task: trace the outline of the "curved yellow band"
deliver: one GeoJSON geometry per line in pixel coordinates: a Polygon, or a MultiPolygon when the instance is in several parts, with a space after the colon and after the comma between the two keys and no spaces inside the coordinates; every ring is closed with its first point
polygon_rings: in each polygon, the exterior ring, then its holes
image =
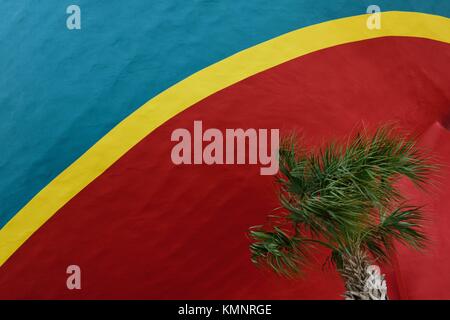
{"type": "Polygon", "coordinates": [[[356,41],[387,36],[404,36],[425,38],[450,43],[450,19],[421,13],[403,12],[384,12],[381,16],[381,30],[369,30],[366,26],[368,15],[357,16],[334,20],[303,28],[278,37],[245,50],[210,66],[192,75],[161,93],[146,103],[120,123],[45,187],[0,230],[0,266],[36,231],[64,205],[91,182],[99,176],[123,155],[156,128],[177,114],[210,95],[243,79],[292,59],[318,50],[356,41]]]}

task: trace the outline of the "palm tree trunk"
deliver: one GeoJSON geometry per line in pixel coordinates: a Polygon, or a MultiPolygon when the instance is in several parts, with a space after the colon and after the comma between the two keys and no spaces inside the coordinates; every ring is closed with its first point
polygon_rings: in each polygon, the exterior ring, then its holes
{"type": "Polygon", "coordinates": [[[380,274],[378,266],[372,265],[370,264],[366,254],[361,250],[356,250],[354,254],[342,256],[343,260],[342,266],[339,271],[345,282],[346,291],[344,295],[346,300],[388,300],[386,283],[384,279],[384,275],[380,274]]]}

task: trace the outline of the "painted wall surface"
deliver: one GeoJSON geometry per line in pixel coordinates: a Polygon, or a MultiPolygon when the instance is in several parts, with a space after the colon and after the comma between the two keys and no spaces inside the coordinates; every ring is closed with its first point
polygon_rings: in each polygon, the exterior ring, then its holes
{"type": "MultiPolygon", "coordinates": [[[[0,224],[0,250],[6,252],[0,268],[0,298],[68,298],[239,299],[277,298],[296,299],[339,299],[344,287],[335,271],[321,269],[321,264],[313,265],[303,280],[289,281],[256,269],[249,261],[247,230],[249,226],[264,222],[264,217],[277,205],[272,176],[260,176],[257,166],[175,166],[170,159],[171,133],[176,128],[192,128],[193,120],[202,120],[206,128],[280,128],[283,133],[294,129],[303,131],[312,147],[328,139],[346,135],[360,122],[372,125],[394,121],[406,130],[421,133],[421,144],[434,150],[446,164],[450,161],[449,134],[441,124],[450,113],[450,19],[450,1],[376,1],[382,11],[402,11],[401,19],[386,18],[386,28],[403,31],[392,34],[382,29],[375,37],[367,31],[354,31],[350,40],[291,56],[270,66],[252,69],[242,80],[234,81],[233,74],[242,73],[245,65],[222,64],[224,69],[213,77],[222,87],[192,104],[184,103],[203,89],[194,86],[169,101],[184,106],[157,126],[137,134],[143,136],[123,148],[99,176],[89,180],[80,169],[53,184],[53,180],[79,158],[92,158],[92,153],[84,153],[105,136],[104,145],[113,149],[129,138],[108,133],[129,116],[139,118],[142,105],[154,97],[159,110],[164,110],[167,89],[187,78],[218,62],[242,59],[233,55],[292,31],[318,24],[330,23],[316,33],[343,40],[353,27],[364,29],[366,17],[333,23],[337,19],[365,14],[370,1],[308,1],[304,0],[264,1],[92,1],[80,0],[75,3],[81,8],[81,30],[68,30],[66,8],[74,1],[39,1],[1,1],[0,20],[0,224]],[[67,290],[65,269],[69,264],[79,264],[83,271],[83,290],[67,290]],[[31,205],[38,194],[42,205],[31,205]],[[418,20],[405,12],[421,14],[418,20]],[[70,189],[78,180],[84,183],[70,189]]],[[[428,205],[432,222],[429,231],[434,241],[429,251],[421,254],[401,249],[394,265],[385,267],[393,298],[450,298],[450,276],[444,274],[450,267],[448,204],[450,189],[444,184],[440,191],[423,197],[405,182],[405,189],[411,197],[428,205]]],[[[282,41],[287,47],[267,46],[267,56],[257,56],[256,66],[276,56],[321,44],[321,39],[307,36],[309,43],[282,41]]],[[[149,104],[142,116],[152,118],[153,106],[149,104]]],[[[446,167],[441,176],[450,177],[446,167]]],[[[96,157],[88,165],[97,166],[96,157]]]]}

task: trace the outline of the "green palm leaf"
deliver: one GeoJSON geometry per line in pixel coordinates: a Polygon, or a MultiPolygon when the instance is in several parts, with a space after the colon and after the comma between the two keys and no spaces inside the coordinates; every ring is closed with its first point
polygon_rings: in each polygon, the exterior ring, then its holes
{"type": "Polygon", "coordinates": [[[329,260],[338,267],[342,265],[343,257],[349,257],[354,253],[363,254],[368,253],[376,260],[387,260],[394,247],[394,240],[417,249],[423,249],[426,243],[426,237],[422,227],[423,223],[423,214],[418,207],[406,205],[398,186],[399,179],[403,177],[408,178],[421,188],[430,182],[430,176],[437,168],[423,150],[419,148],[413,138],[406,137],[390,126],[384,126],[371,134],[366,130],[361,130],[344,142],[332,142],[322,148],[309,150],[299,146],[302,140],[292,134],[281,141],[279,153],[279,174],[276,178],[279,186],[279,198],[284,215],[273,228],[254,227],[250,229],[252,262],[259,265],[264,264],[283,275],[291,275],[299,272],[308,260],[308,252],[317,244],[331,249],[329,260]],[[282,231],[282,225],[292,225],[295,229],[294,236],[282,231]]]}

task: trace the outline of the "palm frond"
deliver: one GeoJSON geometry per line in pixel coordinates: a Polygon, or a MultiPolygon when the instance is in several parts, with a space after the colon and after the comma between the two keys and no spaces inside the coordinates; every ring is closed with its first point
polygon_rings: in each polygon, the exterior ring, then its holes
{"type": "Polygon", "coordinates": [[[252,262],[257,265],[269,267],[277,273],[286,276],[291,276],[300,272],[302,266],[304,266],[307,260],[307,243],[303,241],[301,237],[289,237],[284,231],[277,227],[270,231],[263,230],[261,226],[255,226],[250,229],[250,237],[254,242],[250,245],[251,257],[252,262]]]}
{"type": "Polygon", "coordinates": [[[363,243],[373,256],[381,260],[387,260],[389,253],[393,247],[393,241],[396,240],[406,245],[408,245],[416,249],[422,249],[426,246],[427,238],[423,229],[424,217],[420,207],[399,207],[394,210],[383,218],[379,223],[372,226],[368,229],[364,236],[363,243]]]}
{"type": "Polygon", "coordinates": [[[401,177],[407,177],[418,186],[423,187],[430,182],[430,175],[438,169],[429,156],[418,147],[414,139],[401,134],[391,126],[384,126],[370,134],[367,130],[361,130],[344,142],[334,141],[319,149],[308,149],[299,146],[299,138],[295,135],[290,135],[281,141],[279,152],[279,174],[276,181],[279,185],[279,202],[286,213],[285,218],[296,226],[296,234],[290,238],[277,224],[270,233],[261,227],[251,229],[250,234],[253,241],[250,247],[252,254],[252,261],[258,264],[266,264],[280,274],[288,275],[297,272],[307,259],[307,252],[313,242],[319,240],[333,251],[329,260],[334,265],[340,264],[343,256],[348,256],[363,249],[379,260],[387,260],[393,247],[393,241],[396,240],[417,249],[423,248],[427,241],[422,227],[423,217],[419,207],[398,206],[405,201],[398,187],[398,182],[401,177]]]}

